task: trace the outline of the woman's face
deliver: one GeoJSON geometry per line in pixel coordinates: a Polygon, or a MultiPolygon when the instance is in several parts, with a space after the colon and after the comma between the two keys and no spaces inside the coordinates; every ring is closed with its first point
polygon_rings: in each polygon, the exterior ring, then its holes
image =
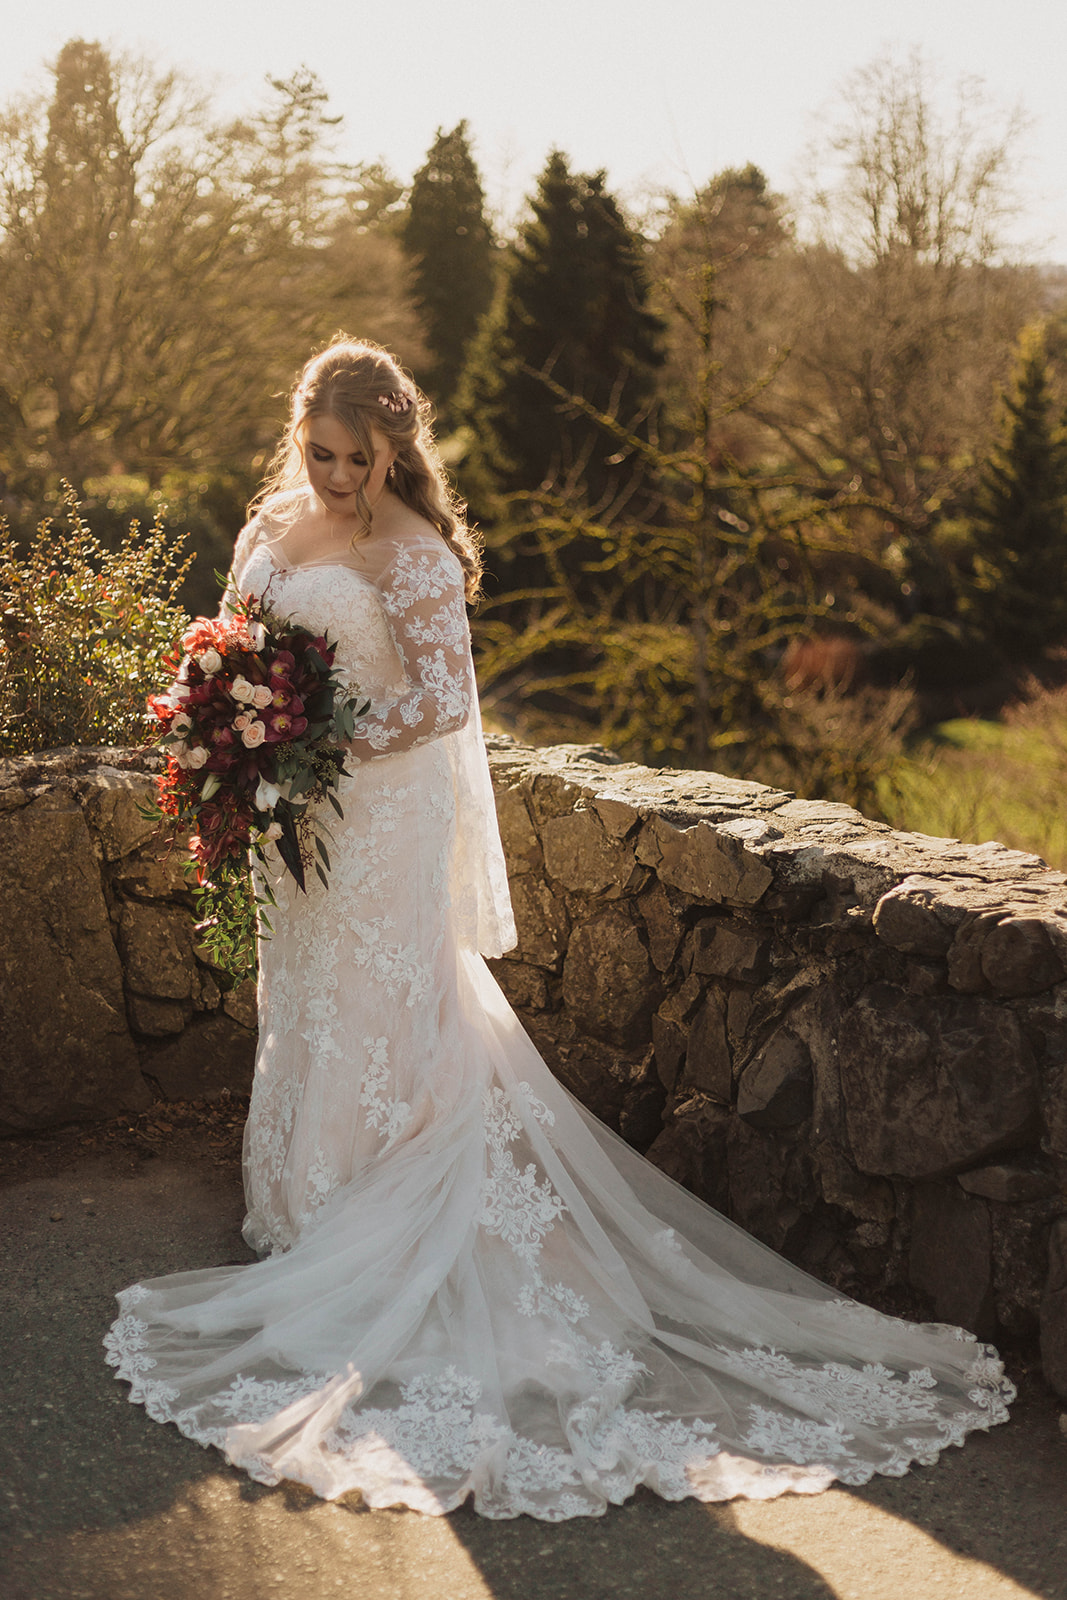
{"type": "Polygon", "coordinates": [[[360,487],[372,508],[385,490],[387,473],[396,455],[396,449],[377,428],[372,428],[371,435],[375,453],[374,463],[372,467],[355,436],[333,415],[319,415],[306,420],[301,429],[301,443],[308,483],[328,511],[344,516],[358,514],[356,492],[360,487]]]}

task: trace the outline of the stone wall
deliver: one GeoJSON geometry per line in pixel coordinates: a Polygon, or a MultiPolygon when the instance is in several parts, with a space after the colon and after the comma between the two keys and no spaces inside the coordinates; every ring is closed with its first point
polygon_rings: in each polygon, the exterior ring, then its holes
{"type": "Polygon", "coordinates": [[[153,787],[138,757],[122,751],[77,750],[0,763],[0,1133],[9,1134],[140,1111],[156,1100],[215,1096],[224,1088],[247,1094],[251,1084],[256,1020],[254,983],[231,990],[198,954],[181,853],[162,858],[154,825],[139,814],[153,787]]]}
{"type": "Polygon", "coordinates": [[[1067,1397],[1067,879],[1029,854],[896,832],[849,809],[706,773],[661,772],[620,764],[598,747],[527,748],[490,740],[494,779],[520,937],[518,950],[493,966],[499,981],[563,1083],[665,1171],[808,1270],[852,1293],[907,1307],[917,1294],[933,1316],[1004,1341],[1041,1335],[1045,1374],[1067,1397]]]}
{"type": "MultiPolygon", "coordinates": [[[[662,773],[620,764],[596,746],[534,750],[491,739],[490,754],[520,936],[519,947],[493,970],[561,1081],[663,1169],[776,1248],[845,1291],[962,1324],[1001,1341],[1040,1336],[1046,1375],[1067,1397],[1067,880],[1028,854],[892,832],[849,809],[703,773],[662,773]]],[[[252,985],[230,992],[197,951],[180,860],[163,861],[139,809],[150,780],[126,752],[72,751],[0,766],[0,946],[4,1040],[0,1064],[0,1130],[11,1133],[141,1109],[154,1099],[189,1098],[249,1088],[255,1025],[252,985]]]]}

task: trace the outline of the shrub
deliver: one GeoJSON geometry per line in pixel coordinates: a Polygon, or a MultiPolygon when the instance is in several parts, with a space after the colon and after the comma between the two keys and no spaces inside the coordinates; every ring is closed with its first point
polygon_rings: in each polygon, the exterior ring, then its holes
{"type": "Polygon", "coordinates": [[[146,738],[145,698],[161,681],[161,658],[188,623],[175,597],[192,563],[181,559],[183,540],[168,533],[159,515],[146,532],[135,519],[113,549],[107,549],[83,519],[76,493],[65,484],[60,519],[44,518],[28,545],[19,547],[6,522],[0,519],[0,754],[13,755],[69,744],[142,744],[146,738]]]}

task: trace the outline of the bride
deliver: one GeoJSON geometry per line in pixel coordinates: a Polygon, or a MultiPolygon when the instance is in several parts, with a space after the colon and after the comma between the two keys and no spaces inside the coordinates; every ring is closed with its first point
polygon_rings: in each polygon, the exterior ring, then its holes
{"type": "Polygon", "coordinates": [[[118,1295],[121,1314],[107,1335],[108,1358],[153,1419],[175,1425],[265,1484],[294,1479],[329,1499],[357,1489],[367,1504],[446,1513],[468,1499],[486,1517],[597,1515],[645,1483],[667,1499],[763,1498],[900,1473],[1006,1417],[1013,1391],[994,1352],[952,1326],[903,1323],[835,1295],[677,1186],[582,1109],[551,1076],[483,963],[515,942],[480,724],[464,604],[478,591],[478,552],[448,491],[421,397],[386,352],[371,344],[337,341],[307,364],[294,391],[288,428],[255,515],[238,540],[231,574],[235,591],[268,596],[273,611],[331,635],[349,682],[372,702],[351,742],[328,891],[312,880],[305,896],[278,866],[273,937],[260,944],[259,1047],[245,1142],[246,1236],[262,1260],[141,1282],[118,1295]]]}

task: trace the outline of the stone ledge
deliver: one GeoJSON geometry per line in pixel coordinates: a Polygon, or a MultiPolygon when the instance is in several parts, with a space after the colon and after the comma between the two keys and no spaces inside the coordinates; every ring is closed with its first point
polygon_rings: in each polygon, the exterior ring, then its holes
{"type": "Polygon", "coordinates": [[[1041,1339],[1047,1376],[1067,1397],[1067,1293],[1062,1282],[1067,1218],[1067,878],[1027,852],[895,831],[848,808],[706,773],[658,771],[617,761],[597,745],[532,749],[501,738],[487,740],[513,891],[518,907],[561,907],[548,939],[545,919],[519,914],[520,945],[499,967],[514,1003],[569,1086],[669,1173],[800,1264],[853,1294],[920,1292],[934,1314],[1006,1338],[1041,1339]],[[551,1040],[565,1037],[591,1044],[554,1061],[551,1040]],[[652,1079],[636,1068],[650,1059],[652,1079]]]}
{"type": "MultiPolygon", "coordinates": [[[[1024,852],[894,832],[849,808],[707,773],[663,772],[622,763],[598,746],[529,747],[487,740],[521,942],[495,968],[502,985],[561,1081],[656,1163],[767,1242],[849,1294],[924,1294],[932,1312],[1004,1338],[1040,1340],[1047,1378],[1067,1397],[1067,879],[1024,852]]],[[[189,1098],[249,1088],[254,1050],[254,1002],[249,988],[230,993],[196,947],[179,860],[163,861],[136,804],[150,793],[152,756],[121,750],[67,750],[0,765],[0,948],[5,1034],[0,1064],[0,1131],[16,1132],[139,1110],[155,1096],[189,1098]]]]}

